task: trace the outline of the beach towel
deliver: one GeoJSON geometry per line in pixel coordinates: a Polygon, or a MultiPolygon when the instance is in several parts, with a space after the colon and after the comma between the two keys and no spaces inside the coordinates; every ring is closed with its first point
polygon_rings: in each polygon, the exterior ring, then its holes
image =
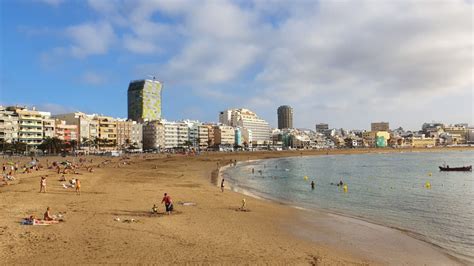
{"type": "Polygon", "coordinates": [[[48,225],[57,224],[60,222],[58,221],[50,221],[34,219],[33,220],[27,219],[23,219],[21,223],[23,225],[48,225]]]}

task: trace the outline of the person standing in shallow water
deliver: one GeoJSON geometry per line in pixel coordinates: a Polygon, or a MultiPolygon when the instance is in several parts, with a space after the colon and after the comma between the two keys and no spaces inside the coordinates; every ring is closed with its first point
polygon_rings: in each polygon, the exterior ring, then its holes
{"type": "Polygon", "coordinates": [[[315,188],[315,183],[313,180],[311,183],[311,189],[314,190],[315,188]]]}
{"type": "Polygon", "coordinates": [[[224,177],[221,182],[221,191],[224,192],[224,186],[225,188],[224,183],[224,177]]]}

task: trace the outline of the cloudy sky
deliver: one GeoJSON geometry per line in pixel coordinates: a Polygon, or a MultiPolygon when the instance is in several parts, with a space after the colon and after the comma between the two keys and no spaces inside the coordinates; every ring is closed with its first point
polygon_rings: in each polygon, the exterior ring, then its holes
{"type": "Polygon", "coordinates": [[[450,123],[465,122],[473,124],[473,2],[468,0],[366,1],[269,0],[215,1],[93,0],[87,1],[47,0],[4,0],[0,2],[1,16],[1,43],[0,104],[28,104],[57,113],[76,110],[126,117],[126,92],[129,81],[155,75],[165,83],[163,114],[168,119],[198,119],[204,121],[216,121],[219,110],[234,107],[247,107],[276,127],[276,108],[286,103],[294,108],[296,127],[314,128],[314,123],[327,122],[332,127],[368,129],[371,121],[389,121],[392,128],[402,126],[407,129],[420,129],[422,122],[439,121],[450,123]]]}

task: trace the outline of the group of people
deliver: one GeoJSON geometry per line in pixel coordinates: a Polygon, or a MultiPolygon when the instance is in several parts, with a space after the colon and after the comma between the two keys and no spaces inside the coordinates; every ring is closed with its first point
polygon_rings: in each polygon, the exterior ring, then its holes
{"type": "MultiPolygon", "coordinates": [[[[75,189],[76,195],[80,195],[81,193],[81,182],[80,180],[76,178],[77,179],[73,179],[70,181],[71,185],[73,185],[75,189]]],[[[44,176],[42,176],[40,180],[40,188],[39,193],[44,192],[42,193],[46,193],[46,177],[44,176]]],[[[66,179],[64,175],[63,174],[59,180],[60,181],[66,181],[66,179]]]]}

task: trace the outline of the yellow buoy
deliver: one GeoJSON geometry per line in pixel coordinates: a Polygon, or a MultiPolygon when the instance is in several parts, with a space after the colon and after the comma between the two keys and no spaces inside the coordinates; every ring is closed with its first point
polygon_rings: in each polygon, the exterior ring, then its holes
{"type": "Polygon", "coordinates": [[[348,187],[349,186],[345,185],[343,187],[344,192],[348,192],[348,187]]]}
{"type": "Polygon", "coordinates": [[[431,171],[430,173],[428,173],[429,176],[433,176],[432,175],[431,171]]]}
{"type": "Polygon", "coordinates": [[[425,188],[430,189],[431,187],[431,185],[429,181],[428,180],[425,184],[425,188]]]}
{"type": "Polygon", "coordinates": [[[308,180],[308,176],[304,176],[304,179],[307,180],[308,180]]]}

